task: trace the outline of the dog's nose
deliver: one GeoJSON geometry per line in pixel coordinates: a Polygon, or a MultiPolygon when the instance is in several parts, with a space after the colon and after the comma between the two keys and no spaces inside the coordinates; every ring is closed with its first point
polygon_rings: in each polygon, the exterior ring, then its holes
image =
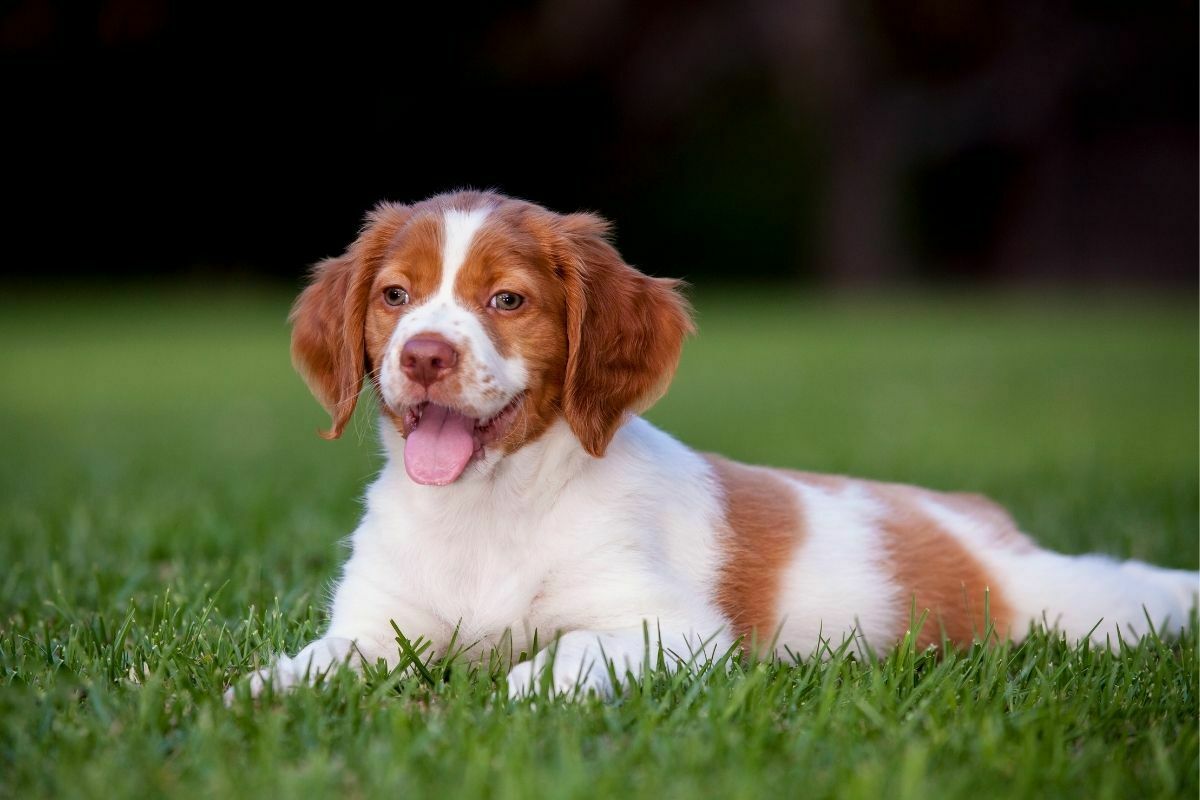
{"type": "Polygon", "coordinates": [[[428,336],[411,339],[405,343],[401,353],[401,365],[407,377],[423,386],[427,387],[440,380],[452,371],[457,362],[458,355],[455,349],[446,341],[428,336]]]}

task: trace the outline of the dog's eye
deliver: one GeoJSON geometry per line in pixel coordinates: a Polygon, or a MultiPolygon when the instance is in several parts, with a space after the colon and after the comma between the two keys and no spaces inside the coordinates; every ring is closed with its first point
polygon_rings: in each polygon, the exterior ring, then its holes
{"type": "Polygon", "coordinates": [[[511,292],[499,292],[491,298],[489,305],[495,309],[510,311],[519,308],[524,302],[524,297],[518,294],[511,292]]]}
{"type": "Polygon", "coordinates": [[[407,304],[409,301],[409,296],[406,290],[397,286],[388,286],[383,291],[383,296],[386,303],[391,306],[398,306],[407,304]]]}

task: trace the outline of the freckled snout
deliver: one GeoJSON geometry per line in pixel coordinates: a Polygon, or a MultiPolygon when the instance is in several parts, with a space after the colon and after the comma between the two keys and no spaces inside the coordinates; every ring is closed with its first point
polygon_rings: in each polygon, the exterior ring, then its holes
{"type": "Polygon", "coordinates": [[[458,360],[458,353],[447,341],[426,333],[413,338],[406,342],[401,351],[400,362],[405,375],[411,380],[427,388],[453,372],[458,360]]]}

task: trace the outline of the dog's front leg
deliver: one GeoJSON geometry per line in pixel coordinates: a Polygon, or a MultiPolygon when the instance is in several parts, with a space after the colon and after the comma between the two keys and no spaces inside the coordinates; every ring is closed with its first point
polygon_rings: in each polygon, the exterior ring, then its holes
{"type": "MultiPolygon", "coordinates": [[[[276,691],[291,689],[299,684],[314,683],[342,663],[359,670],[363,664],[374,664],[382,657],[391,668],[399,662],[399,652],[393,623],[415,639],[423,632],[432,630],[429,615],[404,598],[378,588],[375,583],[356,573],[357,565],[352,561],[334,594],[329,627],[323,636],[311,642],[293,656],[279,655],[269,665],[250,674],[248,680],[251,696],[259,696],[269,682],[276,691]]],[[[225,694],[227,702],[233,698],[234,690],[231,686],[225,694]]]]}
{"type": "Polygon", "coordinates": [[[647,621],[648,626],[611,631],[573,631],[564,634],[529,660],[513,667],[508,676],[508,696],[515,699],[536,694],[547,671],[553,693],[580,698],[592,692],[603,698],[611,697],[617,689],[612,680],[639,679],[646,665],[657,665],[661,645],[665,666],[672,670],[684,666],[703,665],[715,657],[718,644],[714,636],[706,639],[695,634],[669,633],[658,629],[653,621],[647,621]]]}

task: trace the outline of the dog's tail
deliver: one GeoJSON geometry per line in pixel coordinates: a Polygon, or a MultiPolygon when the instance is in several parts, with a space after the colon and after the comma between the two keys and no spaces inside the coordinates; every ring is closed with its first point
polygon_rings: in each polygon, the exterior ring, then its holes
{"type": "Polygon", "coordinates": [[[1038,549],[1014,559],[1008,574],[1011,597],[1018,612],[1014,623],[1040,623],[1061,632],[1072,642],[1090,638],[1095,643],[1116,648],[1120,640],[1135,641],[1153,631],[1165,635],[1177,635],[1190,624],[1191,615],[1200,597],[1200,572],[1156,567],[1136,560],[1120,561],[1097,555],[1069,556],[1038,549]]]}

